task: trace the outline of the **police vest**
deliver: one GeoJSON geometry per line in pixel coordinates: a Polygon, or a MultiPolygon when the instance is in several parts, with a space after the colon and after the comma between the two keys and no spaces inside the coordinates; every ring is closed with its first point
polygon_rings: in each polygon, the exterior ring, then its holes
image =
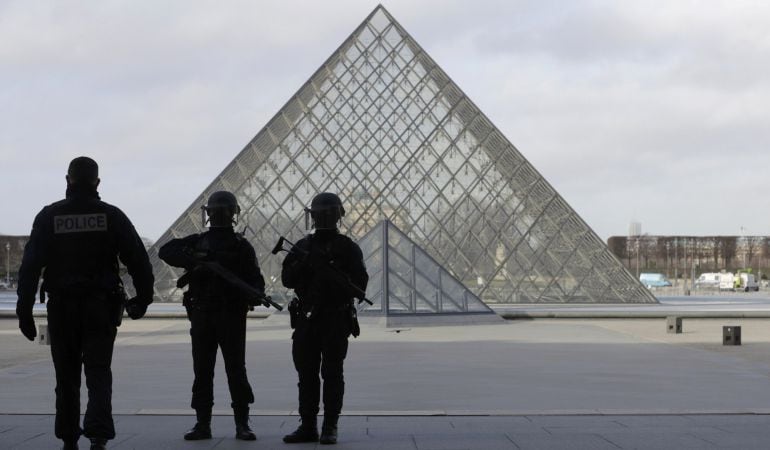
{"type": "Polygon", "coordinates": [[[52,292],[72,290],[91,290],[95,289],[110,290],[119,283],[118,248],[118,237],[113,223],[114,215],[108,205],[95,198],[69,198],[51,205],[46,218],[46,230],[49,230],[47,260],[44,276],[46,290],[52,292]]]}

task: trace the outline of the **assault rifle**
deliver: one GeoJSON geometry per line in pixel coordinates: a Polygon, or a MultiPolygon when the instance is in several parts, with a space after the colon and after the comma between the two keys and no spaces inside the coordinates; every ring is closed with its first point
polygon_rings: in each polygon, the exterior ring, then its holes
{"type": "Polygon", "coordinates": [[[354,294],[354,298],[358,299],[359,305],[362,301],[372,305],[374,304],[366,297],[366,292],[351,281],[348,275],[336,267],[329,263],[328,259],[321,258],[324,252],[312,253],[299,248],[293,243],[281,235],[279,240],[271,252],[274,256],[282,251],[294,254],[302,258],[309,258],[314,267],[318,267],[335,282],[351,290],[354,294]],[[284,248],[284,243],[290,245],[289,249],[284,248]]]}
{"type": "Polygon", "coordinates": [[[217,275],[226,282],[240,291],[244,294],[250,309],[261,304],[267,307],[271,306],[280,312],[284,308],[279,304],[273,301],[271,297],[265,295],[265,293],[255,288],[244,281],[239,277],[223,266],[218,262],[201,260],[190,253],[187,255],[191,261],[195,265],[194,269],[188,271],[177,280],[177,288],[182,288],[188,284],[192,272],[203,269],[207,270],[217,275]]]}

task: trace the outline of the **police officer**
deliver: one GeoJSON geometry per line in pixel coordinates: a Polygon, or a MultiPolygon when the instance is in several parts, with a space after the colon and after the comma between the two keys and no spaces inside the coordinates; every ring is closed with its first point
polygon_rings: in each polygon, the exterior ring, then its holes
{"type": "Polygon", "coordinates": [[[253,246],[240,234],[235,232],[233,228],[240,210],[234,195],[226,191],[219,191],[212,194],[203,208],[208,216],[209,231],[169,241],[159,249],[159,257],[170,265],[185,268],[187,272],[182,279],[190,283],[184,301],[191,323],[191,330],[194,376],[191,406],[196,412],[197,424],[183,436],[187,440],[211,439],[211,415],[213,404],[213,381],[217,347],[221,349],[227,376],[236,428],[236,438],[242,440],[256,440],[255,436],[249,426],[249,405],[255,400],[247,376],[245,361],[246,317],[249,308],[246,296],[219,275],[197,265],[196,260],[216,262],[259,291],[264,291],[264,280],[259,268],[253,246]]]}
{"type": "Polygon", "coordinates": [[[294,289],[300,303],[291,307],[295,325],[292,350],[293,361],[298,374],[300,426],[292,433],[283,437],[285,443],[314,442],[318,441],[322,444],[335,444],[337,440],[337,424],[342,405],[344,390],[343,363],[347,353],[349,336],[358,325],[354,315],[353,298],[355,294],[350,287],[350,283],[365,291],[368,278],[361,251],[357,244],[338,231],[338,223],[345,213],[340,198],[334,193],[322,193],[314,196],[309,211],[316,232],[300,240],[283,261],[282,280],[285,287],[294,289]],[[317,418],[321,393],[321,383],[319,377],[319,368],[323,383],[324,418],[320,439],[317,430],[317,418]],[[343,277],[333,276],[333,272],[342,273],[343,277]]]}
{"type": "Polygon", "coordinates": [[[55,436],[64,441],[64,449],[75,448],[81,433],[90,439],[92,449],[104,448],[107,441],[115,436],[111,407],[112,382],[111,363],[116,330],[123,312],[125,296],[119,274],[118,259],[126,266],[132,278],[137,295],[124,305],[131,319],[140,319],[153,299],[153,275],[145,248],[129,219],[116,207],[101,201],[97,191],[99,183],[97,162],[87,156],[72,159],[68,169],[66,198],[43,208],[34,220],[31,236],[25,248],[19,274],[17,312],[21,332],[30,340],[34,340],[36,333],[32,312],[41,271],[43,275],[41,299],[48,293],[48,322],[52,356],[56,377],[56,405],[55,436]],[[79,423],[80,406],[81,365],[84,369],[88,391],[88,403],[81,430],[79,423]]]}

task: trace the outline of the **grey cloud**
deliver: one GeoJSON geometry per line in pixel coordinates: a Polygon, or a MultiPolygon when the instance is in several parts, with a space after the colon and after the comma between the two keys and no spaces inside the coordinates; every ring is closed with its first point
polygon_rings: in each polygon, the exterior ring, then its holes
{"type": "MultiPolygon", "coordinates": [[[[762,176],[770,163],[765,155],[770,135],[770,82],[764,79],[768,69],[768,8],[758,2],[651,2],[473,1],[418,2],[398,0],[385,5],[490,118],[603,237],[624,232],[629,219],[641,220],[647,232],[730,233],[742,225],[758,234],[770,233],[762,176]],[[738,195],[750,195],[757,206],[755,213],[715,214],[714,205],[728,205],[738,195]]],[[[104,198],[123,207],[146,237],[157,238],[365,17],[377,3],[350,0],[331,2],[242,2],[71,2],[67,3],[11,1],[0,4],[0,101],[10,107],[0,112],[0,159],[14,170],[2,179],[3,190],[19,192],[3,206],[12,213],[0,226],[5,232],[26,233],[39,206],[57,199],[64,190],[63,171],[71,156],[93,154],[102,164],[104,198]]]]}

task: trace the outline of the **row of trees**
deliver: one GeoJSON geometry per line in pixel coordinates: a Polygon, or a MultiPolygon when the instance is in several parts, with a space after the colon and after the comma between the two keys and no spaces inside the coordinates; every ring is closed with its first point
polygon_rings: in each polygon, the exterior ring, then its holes
{"type": "Polygon", "coordinates": [[[733,271],[750,268],[759,273],[770,266],[770,237],[762,236],[658,236],[642,235],[640,236],[614,236],[609,238],[608,243],[609,248],[631,273],[647,272],[651,271],[666,274],[669,278],[683,276],[687,277],[694,271],[696,276],[703,272],[733,271]]]}

